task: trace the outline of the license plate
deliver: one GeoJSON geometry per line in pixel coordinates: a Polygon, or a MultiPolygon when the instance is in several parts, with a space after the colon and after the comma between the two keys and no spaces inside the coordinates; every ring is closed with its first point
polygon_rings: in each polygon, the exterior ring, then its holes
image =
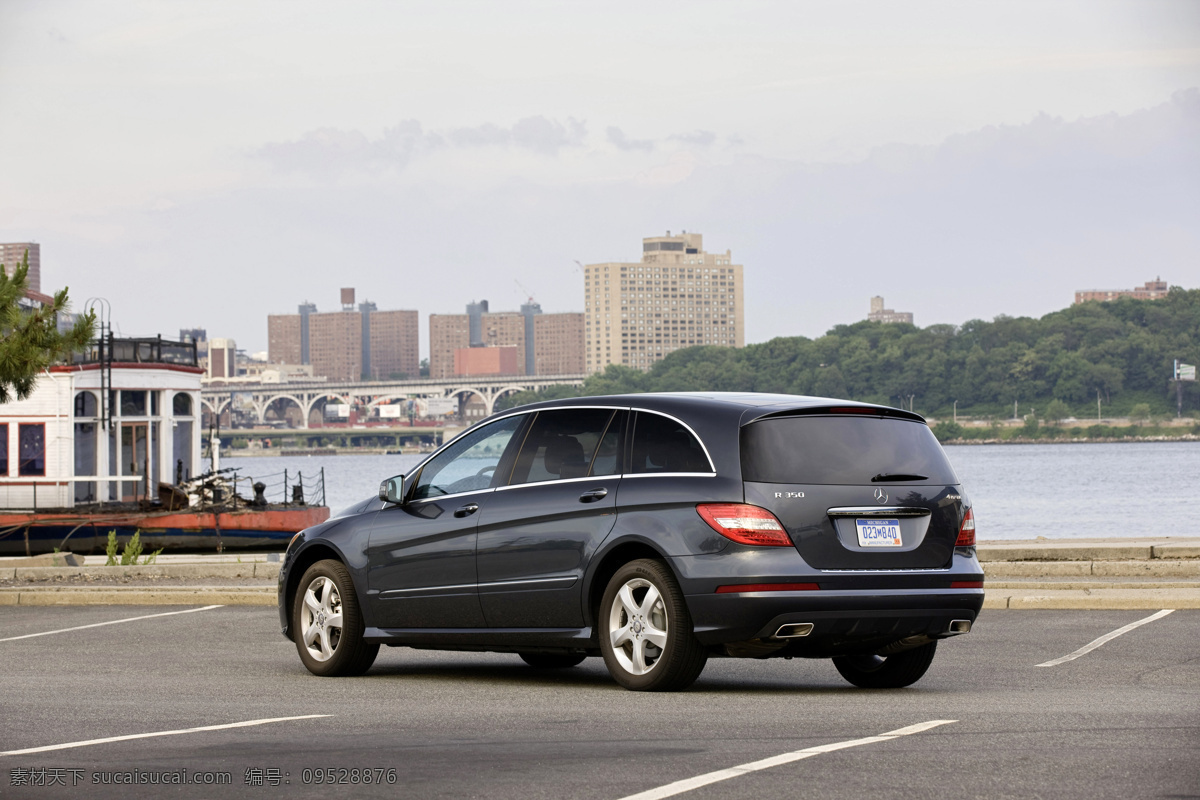
{"type": "Polygon", "coordinates": [[[856,524],[858,540],[861,547],[897,547],[902,546],[901,531],[898,519],[857,519],[856,524]]]}

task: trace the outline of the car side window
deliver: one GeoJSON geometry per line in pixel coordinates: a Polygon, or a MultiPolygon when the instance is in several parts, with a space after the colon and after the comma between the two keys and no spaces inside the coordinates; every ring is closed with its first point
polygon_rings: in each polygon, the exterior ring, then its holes
{"type": "Polygon", "coordinates": [[[712,467],[699,441],[682,423],[665,416],[640,410],[636,415],[633,437],[631,474],[677,473],[708,473],[712,471],[712,467]]]}
{"type": "Polygon", "coordinates": [[[510,485],[587,477],[591,475],[613,474],[618,472],[618,460],[621,430],[617,412],[610,409],[564,409],[540,411],[531,426],[514,465],[510,485]]]}
{"type": "Polygon", "coordinates": [[[415,500],[486,489],[503,482],[495,478],[495,472],[513,436],[523,423],[525,415],[518,415],[495,422],[463,435],[425,465],[422,469],[410,499],[415,500]]]}

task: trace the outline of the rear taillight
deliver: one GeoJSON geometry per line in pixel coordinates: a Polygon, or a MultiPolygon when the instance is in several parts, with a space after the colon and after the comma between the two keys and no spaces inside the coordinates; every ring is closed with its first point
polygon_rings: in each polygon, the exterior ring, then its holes
{"type": "Polygon", "coordinates": [[[746,504],[724,504],[711,503],[697,505],[697,512],[712,528],[725,537],[742,544],[765,546],[793,546],[792,540],[779,520],[769,510],[746,504]]]}
{"type": "Polygon", "coordinates": [[[972,509],[968,509],[961,523],[955,547],[975,546],[976,542],[975,527],[975,522],[972,509]]]}

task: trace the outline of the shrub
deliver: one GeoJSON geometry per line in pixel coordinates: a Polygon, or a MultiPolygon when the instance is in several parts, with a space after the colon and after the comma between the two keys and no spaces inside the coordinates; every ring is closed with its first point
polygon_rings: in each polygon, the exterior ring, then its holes
{"type": "Polygon", "coordinates": [[[116,557],[118,550],[118,544],[115,530],[111,530],[108,534],[106,546],[106,556],[107,554],[106,566],[112,566],[117,564],[116,557]]]}
{"type": "Polygon", "coordinates": [[[133,536],[125,547],[121,557],[121,565],[136,565],[138,558],[141,554],[142,550],[142,546],[140,542],[140,532],[135,532],[133,536]]]}

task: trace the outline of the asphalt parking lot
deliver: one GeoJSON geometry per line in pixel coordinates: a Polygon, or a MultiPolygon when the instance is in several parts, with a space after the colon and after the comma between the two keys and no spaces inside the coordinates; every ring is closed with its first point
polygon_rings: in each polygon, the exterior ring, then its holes
{"type": "Polygon", "coordinates": [[[322,680],[304,671],[291,644],[279,636],[274,608],[89,607],[9,607],[0,612],[0,797],[348,796],[482,798],[641,798],[871,797],[1200,797],[1200,612],[1181,610],[1153,619],[1070,661],[1044,666],[1152,613],[1145,611],[984,611],[972,634],[944,642],[928,674],[912,688],[882,692],[856,689],[843,681],[828,661],[713,659],[692,690],[674,694],[627,693],[609,679],[599,658],[567,671],[543,672],[526,667],[516,656],[386,649],[366,677],[322,680]],[[119,785],[108,781],[149,779],[152,772],[222,785],[119,785]],[[55,634],[50,631],[145,617],[55,634]],[[79,742],[166,732],[93,744],[79,742]]]}

